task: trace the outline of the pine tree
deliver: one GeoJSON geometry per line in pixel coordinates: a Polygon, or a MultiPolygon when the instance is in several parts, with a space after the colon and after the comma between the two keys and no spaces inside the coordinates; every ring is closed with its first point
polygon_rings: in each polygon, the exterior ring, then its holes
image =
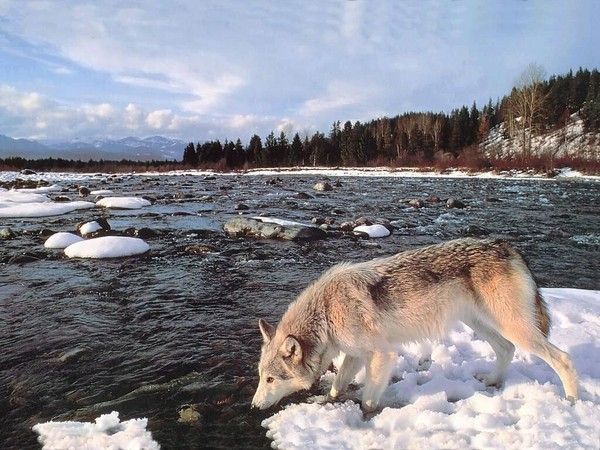
{"type": "Polygon", "coordinates": [[[304,165],[303,156],[303,145],[298,133],[295,133],[290,148],[289,158],[288,162],[290,166],[304,165]]]}
{"type": "Polygon", "coordinates": [[[258,165],[259,166],[264,165],[263,156],[263,151],[262,140],[258,135],[254,134],[251,138],[249,143],[248,152],[248,161],[258,165]]]}
{"type": "Polygon", "coordinates": [[[191,141],[185,148],[184,150],[183,157],[183,163],[187,165],[196,166],[198,163],[198,156],[194,147],[194,145],[191,141]]]}

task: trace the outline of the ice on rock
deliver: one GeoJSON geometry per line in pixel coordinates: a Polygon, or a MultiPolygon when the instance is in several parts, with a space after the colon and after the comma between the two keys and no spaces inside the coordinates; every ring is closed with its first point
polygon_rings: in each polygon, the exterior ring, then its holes
{"type": "Polygon", "coordinates": [[[146,428],[148,422],[147,418],[126,420],[120,423],[118,412],[102,415],[93,422],[77,422],[73,421],[59,422],[52,421],[38,424],[33,427],[33,431],[40,435],[38,439],[42,446],[42,450],[71,449],[102,450],[110,449],[133,450],[159,450],[159,444],[153,440],[150,432],[146,428]]]}
{"type": "Polygon", "coordinates": [[[108,208],[123,209],[139,209],[146,206],[150,206],[151,202],[145,199],[137,197],[109,197],[99,200],[95,205],[108,208]]]}
{"type": "MultiPolygon", "coordinates": [[[[393,374],[396,380],[385,391],[380,405],[382,409],[375,417],[366,420],[356,402],[317,404],[302,403],[289,405],[263,422],[274,448],[300,449],[431,448],[496,448],[520,450],[524,448],[556,449],[565,448],[598,449],[600,442],[598,427],[600,417],[600,292],[574,289],[541,289],[554,323],[549,340],[570,354],[578,372],[581,399],[572,405],[565,398],[559,378],[547,364],[518,349],[508,369],[504,387],[500,389],[488,388],[472,376],[476,373],[493,369],[495,357],[490,346],[464,325],[457,325],[442,342],[414,343],[402,346],[393,374]],[[430,357],[431,364],[422,363],[425,357],[430,357]]],[[[354,381],[363,382],[364,369],[358,374],[354,381]]],[[[332,375],[328,372],[322,378],[331,382],[332,375]]],[[[342,358],[333,361],[339,368],[342,358]]]]}
{"type": "Polygon", "coordinates": [[[105,236],[75,243],[64,249],[66,255],[71,258],[75,257],[80,258],[111,258],[131,256],[145,253],[150,250],[150,246],[142,239],[122,236],[105,236]]]}
{"type": "Polygon", "coordinates": [[[373,225],[361,225],[354,228],[353,231],[358,232],[366,233],[372,238],[378,238],[390,236],[391,232],[385,226],[378,224],[373,225]]]}
{"type": "Polygon", "coordinates": [[[63,249],[77,242],[83,241],[83,238],[75,234],[67,232],[59,232],[50,236],[44,243],[44,247],[54,249],[63,249]]]}

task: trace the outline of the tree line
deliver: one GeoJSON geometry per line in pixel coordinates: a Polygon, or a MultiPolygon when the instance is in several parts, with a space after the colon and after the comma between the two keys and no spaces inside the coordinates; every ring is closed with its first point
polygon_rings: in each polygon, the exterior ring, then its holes
{"type": "Polygon", "coordinates": [[[410,165],[430,162],[440,159],[456,158],[467,152],[476,152],[479,144],[484,141],[493,127],[504,122],[506,137],[514,139],[525,153],[531,151],[531,138],[537,134],[564,127],[575,112],[583,119],[585,131],[600,131],[600,73],[596,70],[580,69],[576,72],[544,78],[543,68],[531,64],[523,73],[510,93],[494,102],[490,99],[481,109],[475,104],[454,109],[450,113],[434,112],[408,112],[390,118],[384,117],[365,122],[334,122],[327,134],[318,131],[311,136],[301,136],[297,133],[290,137],[283,132],[276,134],[272,131],[263,141],[259,135],[253,135],[245,147],[240,140],[221,142],[217,140],[187,144],[182,155],[184,164],[192,166],[218,166],[222,168],[240,168],[246,166],[276,167],[287,166],[359,166],[371,163],[400,163],[410,165]]]}

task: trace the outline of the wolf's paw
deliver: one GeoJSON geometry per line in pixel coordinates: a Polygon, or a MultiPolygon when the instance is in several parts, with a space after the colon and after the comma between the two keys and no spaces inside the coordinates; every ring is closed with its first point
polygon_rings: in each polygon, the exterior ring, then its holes
{"type": "Polygon", "coordinates": [[[475,375],[474,373],[474,378],[478,379],[480,381],[488,387],[496,387],[498,388],[502,386],[502,379],[492,374],[488,373],[476,373],[475,375]]]}

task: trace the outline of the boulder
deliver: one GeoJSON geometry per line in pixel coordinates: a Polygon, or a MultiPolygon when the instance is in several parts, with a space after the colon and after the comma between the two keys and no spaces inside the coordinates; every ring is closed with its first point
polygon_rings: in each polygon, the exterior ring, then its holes
{"type": "Polygon", "coordinates": [[[419,199],[411,199],[408,201],[408,205],[414,208],[421,208],[425,206],[425,204],[423,200],[419,199]]]}
{"type": "Polygon", "coordinates": [[[89,193],[91,192],[89,188],[85,187],[81,186],[83,187],[79,187],[78,192],[79,192],[79,196],[84,197],[85,197],[91,194],[89,193]]]}
{"type": "Polygon", "coordinates": [[[446,203],[446,207],[449,208],[458,208],[460,209],[465,208],[465,204],[460,200],[451,197],[447,199],[446,203]]]}
{"type": "Polygon", "coordinates": [[[26,168],[26,169],[21,170],[20,173],[24,175],[33,175],[38,174],[34,171],[26,168]]]}
{"type": "Polygon", "coordinates": [[[283,225],[276,223],[263,222],[262,220],[240,217],[235,217],[224,224],[224,231],[228,234],[236,236],[243,236],[270,239],[278,239],[299,241],[302,240],[315,240],[327,237],[327,233],[318,227],[299,225],[283,225]]]}
{"type": "Polygon", "coordinates": [[[16,234],[8,227],[4,227],[0,228],[0,239],[4,239],[2,240],[8,239],[12,239],[16,237],[16,234]]]}
{"type": "Polygon", "coordinates": [[[327,182],[323,181],[321,182],[317,182],[313,187],[314,190],[323,192],[325,191],[329,191],[333,190],[333,188],[331,184],[327,182]]]}
{"type": "Polygon", "coordinates": [[[238,203],[235,207],[234,209],[238,211],[242,211],[250,209],[248,208],[250,207],[243,203],[238,203]]]}

